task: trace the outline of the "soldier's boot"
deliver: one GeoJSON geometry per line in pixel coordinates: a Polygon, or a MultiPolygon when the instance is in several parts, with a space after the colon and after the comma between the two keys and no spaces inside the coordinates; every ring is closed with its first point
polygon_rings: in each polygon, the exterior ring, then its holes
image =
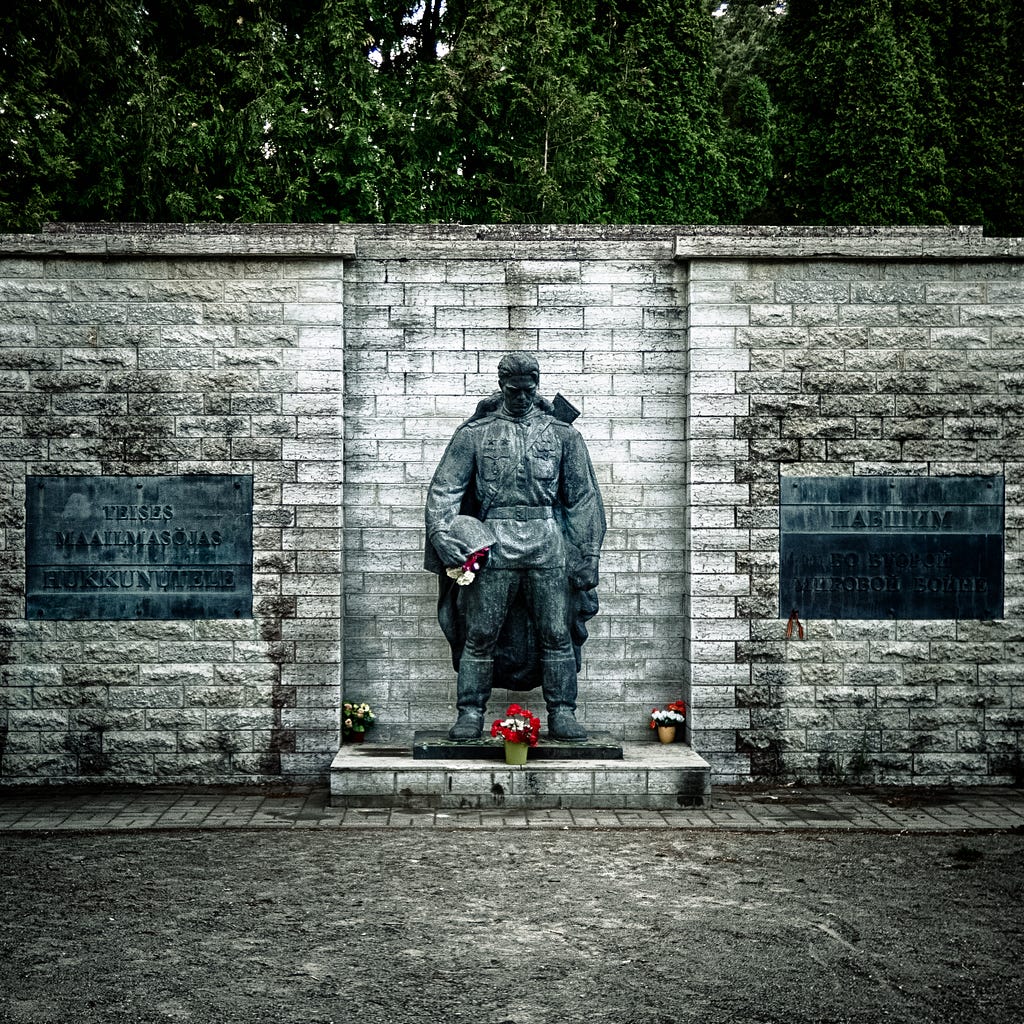
{"type": "Polygon", "coordinates": [[[493,672],[493,661],[489,659],[479,659],[463,655],[460,661],[457,685],[457,721],[449,731],[448,735],[450,740],[470,740],[477,739],[481,736],[486,705],[491,693],[493,672]]]}
{"type": "Polygon", "coordinates": [[[543,693],[548,713],[548,733],[550,738],[561,740],[581,740],[587,738],[587,731],[575,718],[577,687],[577,672],[574,657],[543,660],[543,693]]]}

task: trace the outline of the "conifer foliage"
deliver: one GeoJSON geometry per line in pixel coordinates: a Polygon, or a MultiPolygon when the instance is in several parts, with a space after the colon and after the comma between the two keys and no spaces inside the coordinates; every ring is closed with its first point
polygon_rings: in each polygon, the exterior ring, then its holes
{"type": "Polygon", "coordinates": [[[982,223],[990,234],[1024,234],[1024,27],[1013,0],[465,0],[37,0],[17,0],[0,14],[0,230],[31,231],[50,220],[166,221],[740,223],[982,223]]]}

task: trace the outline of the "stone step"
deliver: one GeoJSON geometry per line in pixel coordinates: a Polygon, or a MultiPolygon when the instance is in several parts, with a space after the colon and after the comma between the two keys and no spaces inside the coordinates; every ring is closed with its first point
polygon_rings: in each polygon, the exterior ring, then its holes
{"type": "Polygon", "coordinates": [[[369,743],[343,745],[333,760],[330,775],[330,799],[333,807],[467,808],[496,807],[523,808],[641,808],[664,809],[710,805],[710,765],[686,744],[624,743],[622,760],[537,760],[520,767],[477,760],[412,758],[412,748],[369,743]]]}
{"type": "MultiPolygon", "coordinates": [[[[474,740],[450,740],[446,731],[417,731],[413,737],[412,754],[413,760],[477,760],[505,762],[504,741],[486,735],[474,740]]],[[[623,745],[605,733],[593,732],[585,738],[577,740],[554,740],[544,734],[529,752],[529,760],[621,760],[623,756],[623,745]]]]}

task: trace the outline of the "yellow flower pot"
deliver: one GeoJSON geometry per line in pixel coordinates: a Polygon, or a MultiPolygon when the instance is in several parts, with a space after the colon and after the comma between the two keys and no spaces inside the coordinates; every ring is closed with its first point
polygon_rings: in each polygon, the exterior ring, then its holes
{"type": "Polygon", "coordinates": [[[658,725],[657,728],[658,737],[661,743],[671,743],[675,741],[676,729],[676,725],[658,725]]]}
{"type": "Polygon", "coordinates": [[[527,742],[513,742],[505,739],[505,760],[507,764],[514,765],[525,765],[527,760],[527,754],[529,746],[527,742]]]}

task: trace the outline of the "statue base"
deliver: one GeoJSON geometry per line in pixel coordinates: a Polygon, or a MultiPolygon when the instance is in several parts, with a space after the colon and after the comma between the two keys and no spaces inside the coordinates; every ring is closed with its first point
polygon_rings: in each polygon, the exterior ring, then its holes
{"type": "MultiPolygon", "coordinates": [[[[502,738],[492,738],[488,733],[476,740],[451,740],[445,731],[417,731],[414,735],[412,750],[413,760],[493,760],[504,761],[504,744],[502,738]]],[[[623,746],[608,734],[592,733],[584,740],[553,740],[542,734],[537,745],[529,750],[528,761],[555,760],[623,760],[623,746]]]]}
{"type": "MultiPolygon", "coordinates": [[[[677,809],[711,805],[710,764],[684,743],[663,744],[653,740],[622,743],[622,759],[604,760],[593,757],[545,761],[543,752],[580,745],[541,740],[522,767],[503,763],[503,742],[489,737],[463,745],[490,751],[485,758],[459,758],[448,755],[413,760],[409,746],[388,746],[373,742],[341,746],[332,764],[330,776],[331,806],[374,809],[399,808],[414,813],[443,809],[480,813],[480,824],[498,821],[505,808],[646,809],[677,809]]],[[[451,750],[446,733],[434,733],[438,741],[451,750]]],[[[591,737],[589,743],[607,741],[591,737]]]]}

